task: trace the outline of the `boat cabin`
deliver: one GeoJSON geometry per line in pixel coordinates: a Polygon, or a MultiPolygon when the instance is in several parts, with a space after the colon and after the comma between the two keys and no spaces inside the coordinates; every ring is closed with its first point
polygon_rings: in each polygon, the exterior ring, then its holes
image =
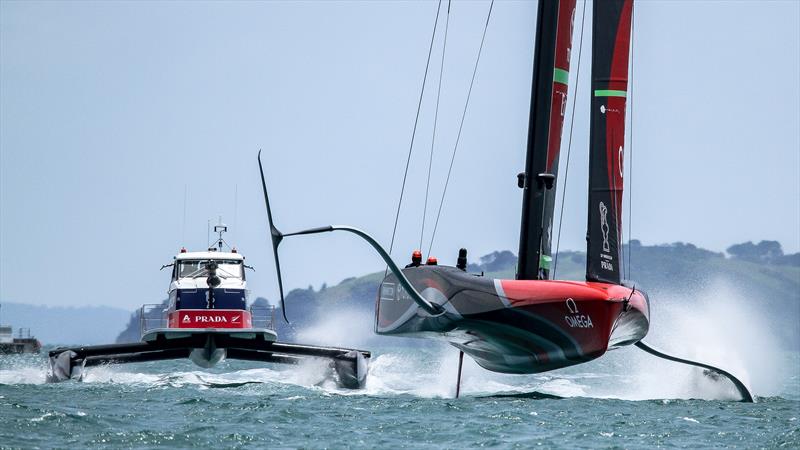
{"type": "MultiPolygon", "coordinates": [[[[246,287],[245,268],[251,268],[245,264],[245,258],[233,247],[228,246],[222,237],[228,228],[221,222],[214,227],[214,232],[219,234],[217,241],[205,251],[189,252],[184,248],[173,258],[173,262],[162,267],[172,269],[169,287],[167,304],[147,304],[142,307],[140,313],[140,330],[143,342],[155,339],[174,329],[181,329],[181,333],[189,329],[205,330],[212,329],[251,329],[253,325],[253,308],[248,309],[249,292],[246,287]],[[227,246],[229,252],[222,251],[227,246]]],[[[254,309],[259,312],[256,321],[259,326],[267,327],[267,308],[259,307],[254,309]]],[[[184,336],[179,333],[172,336],[184,336]]]]}
{"type": "Polygon", "coordinates": [[[13,343],[12,327],[10,326],[0,326],[0,344],[5,343],[13,343]]]}
{"type": "Polygon", "coordinates": [[[245,269],[250,267],[245,264],[245,258],[232,247],[229,252],[224,252],[216,247],[211,247],[206,251],[191,253],[182,248],[171,263],[161,268],[172,267],[166,304],[144,304],[139,312],[141,340],[152,341],[162,336],[169,338],[184,337],[189,333],[218,331],[231,334],[258,328],[257,333],[268,334],[271,340],[275,340],[275,334],[272,330],[274,319],[274,308],[268,305],[248,305],[249,291],[246,285],[245,269]]]}
{"type": "Polygon", "coordinates": [[[172,276],[169,290],[170,310],[193,309],[232,309],[245,310],[248,294],[244,268],[244,257],[239,253],[210,251],[202,252],[188,252],[182,251],[175,259],[173,265],[172,276]]]}
{"type": "Polygon", "coordinates": [[[13,335],[11,326],[0,326],[0,354],[38,353],[41,348],[41,344],[36,338],[31,335],[29,328],[20,328],[16,337],[13,335]]]}

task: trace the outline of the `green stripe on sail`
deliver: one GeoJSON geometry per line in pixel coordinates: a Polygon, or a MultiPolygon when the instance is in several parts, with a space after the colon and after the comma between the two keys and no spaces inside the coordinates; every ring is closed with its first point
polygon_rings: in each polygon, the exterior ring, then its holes
{"type": "Polygon", "coordinates": [[[559,83],[566,84],[564,85],[568,84],[569,72],[565,70],[557,68],[554,68],[553,81],[559,83]]]}
{"type": "Polygon", "coordinates": [[[599,97],[626,97],[626,91],[620,90],[595,90],[594,92],[594,96],[599,97]]]}
{"type": "Polygon", "coordinates": [[[552,257],[548,255],[542,254],[540,257],[539,265],[541,269],[548,270],[550,270],[551,267],[552,257]]]}

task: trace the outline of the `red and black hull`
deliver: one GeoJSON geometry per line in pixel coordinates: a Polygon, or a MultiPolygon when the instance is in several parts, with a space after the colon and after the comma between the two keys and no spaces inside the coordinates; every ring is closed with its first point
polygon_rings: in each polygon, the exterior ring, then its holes
{"type": "Polygon", "coordinates": [[[399,286],[394,275],[387,276],[381,284],[376,310],[376,333],[384,335],[396,335],[440,338],[449,342],[473,358],[481,366],[492,371],[504,373],[538,373],[586,362],[602,355],[610,348],[637,343],[646,335],[649,327],[649,309],[646,295],[641,291],[619,285],[603,283],[548,280],[500,280],[469,274],[452,267],[440,266],[420,266],[402,271],[418,291],[430,302],[442,306],[446,312],[433,316],[420,309],[399,286]]]}

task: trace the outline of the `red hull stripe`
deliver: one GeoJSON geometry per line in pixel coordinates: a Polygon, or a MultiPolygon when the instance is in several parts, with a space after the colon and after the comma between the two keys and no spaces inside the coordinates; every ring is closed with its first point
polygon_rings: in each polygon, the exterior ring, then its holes
{"type": "Polygon", "coordinates": [[[564,302],[568,297],[576,301],[585,301],[598,300],[617,301],[629,297],[632,289],[619,285],[596,282],[561,281],[553,280],[499,280],[502,287],[503,292],[497,294],[505,297],[509,302],[509,306],[516,307],[532,304],[559,302],[564,302]]]}

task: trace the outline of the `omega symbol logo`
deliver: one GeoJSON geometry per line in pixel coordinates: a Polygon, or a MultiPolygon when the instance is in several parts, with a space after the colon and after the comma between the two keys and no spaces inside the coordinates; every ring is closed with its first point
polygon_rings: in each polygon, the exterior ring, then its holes
{"type": "Polygon", "coordinates": [[[566,298],[566,305],[568,309],[571,314],[577,314],[578,310],[576,302],[572,298],[568,298],[567,300],[566,298]]]}

